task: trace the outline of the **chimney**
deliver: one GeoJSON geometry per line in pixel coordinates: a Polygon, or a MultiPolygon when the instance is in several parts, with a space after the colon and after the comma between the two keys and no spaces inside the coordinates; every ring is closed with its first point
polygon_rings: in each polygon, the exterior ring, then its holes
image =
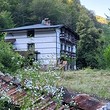
{"type": "Polygon", "coordinates": [[[44,18],[46,19],[43,19],[41,24],[46,25],[50,25],[51,24],[49,18],[44,18]]]}

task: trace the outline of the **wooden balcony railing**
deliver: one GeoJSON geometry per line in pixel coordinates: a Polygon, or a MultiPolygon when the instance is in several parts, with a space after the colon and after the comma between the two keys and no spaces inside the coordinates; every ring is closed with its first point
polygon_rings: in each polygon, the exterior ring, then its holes
{"type": "Polygon", "coordinates": [[[60,50],[60,53],[65,54],[71,57],[76,57],[76,53],[65,50],[60,50]]]}
{"type": "Polygon", "coordinates": [[[63,40],[70,43],[75,43],[75,39],[71,38],[72,37],[68,37],[63,33],[61,33],[60,36],[60,40],[63,40]]]}

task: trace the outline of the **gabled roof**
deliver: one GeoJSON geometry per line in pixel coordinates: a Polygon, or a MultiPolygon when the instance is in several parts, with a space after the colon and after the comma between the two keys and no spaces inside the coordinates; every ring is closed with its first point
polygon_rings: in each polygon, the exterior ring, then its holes
{"type": "Polygon", "coordinates": [[[40,24],[37,24],[33,25],[25,26],[14,28],[2,30],[5,32],[11,31],[15,31],[26,30],[35,29],[42,29],[55,28],[60,28],[64,26],[65,25],[48,25],[40,24]]]}
{"type": "Polygon", "coordinates": [[[34,25],[24,26],[15,28],[7,29],[2,30],[1,32],[5,32],[16,31],[28,30],[33,29],[45,29],[58,28],[64,28],[73,33],[74,34],[76,39],[79,40],[79,35],[68,27],[62,24],[56,25],[48,25],[40,24],[36,24],[34,25]]]}

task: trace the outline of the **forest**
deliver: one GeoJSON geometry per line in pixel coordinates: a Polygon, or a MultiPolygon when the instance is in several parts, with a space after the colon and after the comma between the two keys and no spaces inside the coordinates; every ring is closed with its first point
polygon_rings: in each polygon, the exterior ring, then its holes
{"type": "Polygon", "coordinates": [[[78,42],[77,49],[77,65],[79,69],[88,67],[92,68],[96,68],[100,69],[101,68],[105,69],[110,67],[110,57],[109,59],[110,47],[109,43],[110,41],[109,34],[110,32],[109,27],[107,24],[108,20],[99,16],[96,16],[94,12],[91,10],[86,9],[85,7],[81,5],[80,0],[32,0],[0,0],[0,30],[8,28],[9,28],[28,25],[33,24],[38,24],[46,17],[47,17],[51,20],[51,24],[63,24],[69,27],[80,35],[80,41],[78,42]]]}

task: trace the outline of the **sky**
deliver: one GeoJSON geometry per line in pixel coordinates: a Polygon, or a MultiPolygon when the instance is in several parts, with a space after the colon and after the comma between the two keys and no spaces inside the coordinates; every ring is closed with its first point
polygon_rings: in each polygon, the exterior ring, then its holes
{"type": "Polygon", "coordinates": [[[110,16],[110,11],[107,9],[110,8],[110,0],[80,0],[81,4],[85,6],[87,9],[92,10],[96,13],[95,14],[106,18],[106,15],[105,17],[104,13],[109,16],[110,16]]]}

